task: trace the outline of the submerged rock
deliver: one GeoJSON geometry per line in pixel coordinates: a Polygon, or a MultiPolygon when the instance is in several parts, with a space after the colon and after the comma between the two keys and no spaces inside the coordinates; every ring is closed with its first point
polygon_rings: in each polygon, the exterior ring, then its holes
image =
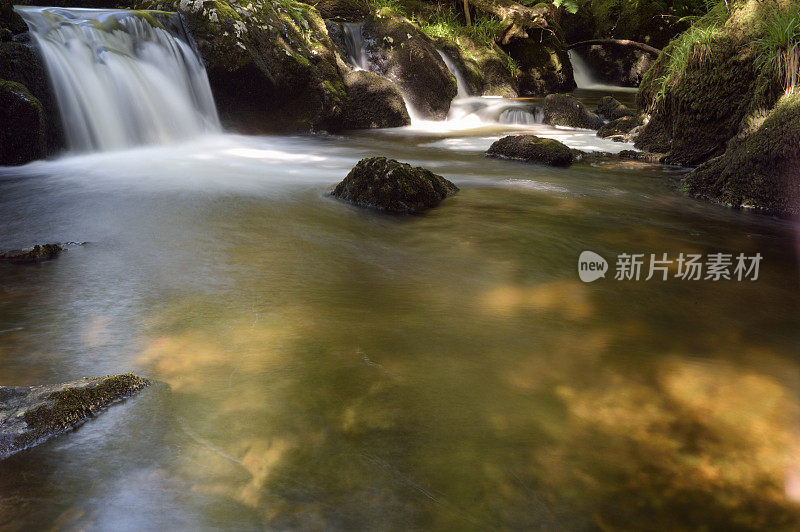
{"type": "Polygon", "coordinates": [[[635,116],[638,114],[626,106],[613,97],[609,96],[605,96],[601,100],[597,107],[596,113],[603,118],[610,120],[615,120],[624,117],[635,116]]]}
{"type": "Polygon", "coordinates": [[[684,178],[684,188],[690,195],[736,207],[749,207],[768,214],[787,215],[800,214],[800,95],[794,94],[782,98],[759,127],[745,138],[733,140],[723,155],[704,164],[684,178]]]}
{"type": "Polygon", "coordinates": [[[573,96],[566,94],[549,94],[544,101],[544,122],[551,125],[558,126],[563,126],[575,128],[592,129],[596,130],[603,126],[603,120],[597,115],[589,110],[579,101],[573,96]]]}
{"type": "Polygon", "coordinates": [[[651,163],[662,164],[666,154],[642,151],[630,150],[624,150],[619,152],[618,156],[624,159],[628,159],[651,163]]]}
{"type": "Polygon", "coordinates": [[[45,114],[41,102],[31,94],[25,86],[19,83],[6,81],[0,81],[0,165],[20,165],[44,157],[46,152],[45,121],[45,114]]]}
{"type": "Polygon", "coordinates": [[[43,245],[36,245],[30,248],[6,251],[0,254],[0,262],[4,262],[18,264],[27,264],[36,263],[56,258],[63,249],[59,244],[45,244],[43,245]]]}
{"type": "Polygon", "coordinates": [[[398,127],[410,124],[410,118],[401,93],[393,83],[377,74],[366,71],[354,71],[346,74],[344,78],[347,91],[347,95],[341,120],[337,126],[331,129],[364,129],[398,127]]]}
{"type": "Polygon", "coordinates": [[[459,189],[450,181],[421,167],[416,167],[383,157],[376,157],[361,160],[332,192],[334,197],[362,206],[375,208],[392,213],[407,214],[423,211],[437,205],[444,199],[456,193],[459,189]]]}
{"type": "Polygon", "coordinates": [[[616,141],[623,141],[627,142],[631,140],[630,133],[642,123],[639,118],[635,116],[623,116],[605,124],[598,130],[597,135],[603,138],[610,138],[616,141]]]}
{"type": "Polygon", "coordinates": [[[533,135],[511,135],[503,138],[493,143],[487,152],[486,156],[514,159],[545,164],[552,166],[570,166],[573,161],[573,154],[569,147],[554,139],[541,138],[533,135]]]}
{"type": "Polygon", "coordinates": [[[410,112],[419,114],[422,119],[442,120],[446,118],[452,100],[457,94],[457,87],[455,79],[448,69],[438,52],[432,40],[415,25],[387,7],[367,18],[362,30],[370,63],[374,66],[375,71],[387,77],[397,85],[406,98],[410,107],[410,112]]]}
{"type": "Polygon", "coordinates": [[[31,447],[80,424],[104,408],[135,393],[150,384],[147,380],[131,374],[102,377],[86,378],[82,380],[53,385],[26,387],[0,387],[0,460],[24,449],[31,447]]]}

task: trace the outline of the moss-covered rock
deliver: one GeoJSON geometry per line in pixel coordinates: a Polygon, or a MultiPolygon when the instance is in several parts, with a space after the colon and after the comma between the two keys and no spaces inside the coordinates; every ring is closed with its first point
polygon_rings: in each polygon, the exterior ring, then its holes
{"type": "Polygon", "coordinates": [[[753,42],[760,37],[761,22],[771,15],[766,6],[756,0],[743,0],[732,4],[729,15],[722,5],[699,22],[697,27],[711,27],[699,37],[691,30],[677,38],[664,51],[644,78],[637,97],[639,108],[650,112],[652,117],[637,141],[637,147],[648,151],[669,152],[664,160],[671,164],[694,166],[722,154],[725,150],[728,142],[746,128],[754,116],[773,106],[780,94],[780,88],[768,70],[757,68],[757,55],[753,42]],[[685,62],[677,62],[674,57],[688,57],[685,62]]]}
{"type": "Polygon", "coordinates": [[[346,73],[344,78],[347,94],[341,121],[334,129],[365,129],[398,127],[410,124],[410,118],[401,94],[395,85],[388,80],[374,73],[365,71],[355,71],[346,73]]]}
{"type": "Polygon", "coordinates": [[[462,74],[468,90],[471,95],[480,96],[494,96],[515,97],[519,95],[519,85],[514,64],[509,55],[493,42],[489,44],[480,43],[466,36],[459,36],[456,41],[442,38],[436,41],[437,47],[450,58],[462,74]]]}
{"type": "Polygon", "coordinates": [[[45,125],[45,114],[42,106],[38,99],[33,96],[24,85],[14,82],[0,81],[0,165],[20,165],[44,157],[46,152],[45,125]]]}
{"type": "Polygon", "coordinates": [[[615,120],[624,117],[635,116],[638,114],[611,96],[604,96],[597,106],[596,114],[608,120],[615,120]]]}
{"type": "Polygon", "coordinates": [[[223,124],[243,132],[289,131],[304,131],[326,129],[338,119],[346,93],[333,46],[320,13],[312,6],[291,0],[276,2],[265,0],[196,0],[143,0],[137,4],[137,8],[176,11],[184,15],[187,28],[195,40],[206,65],[212,89],[223,124]]]}
{"type": "Polygon", "coordinates": [[[685,190],[693,196],[737,207],[750,207],[769,214],[788,215],[800,214],[800,95],[794,94],[783,97],[768,115],[762,124],[746,137],[732,141],[724,155],[707,162],[685,177],[684,182],[685,190]]]}
{"type": "Polygon", "coordinates": [[[324,19],[329,19],[350,22],[360,21],[365,19],[369,14],[371,10],[371,3],[367,0],[307,0],[305,3],[315,6],[324,19]]]}
{"type": "Polygon", "coordinates": [[[559,26],[551,21],[550,27],[545,30],[530,30],[528,39],[513,38],[503,49],[519,64],[518,82],[520,95],[529,96],[543,96],[550,93],[571,91],[576,88],[572,67],[569,59],[563,34],[559,26]]]}
{"type": "Polygon", "coordinates": [[[596,130],[603,126],[603,120],[596,114],[590,111],[579,101],[571,95],[565,94],[549,94],[544,101],[544,119],[545,123],[556,126],[561,126],[577,128],[592,129],[596,130]]]}
{"type": "Polygon", "coordinates": [[[86,378],[82,380],[55,385],[27,387],[0,387],[0,459],[40,443],[69,429],[77,426],[111,404],[130,396],[150,384],[147,380],[131,374],[102,377],[86,378]]]}
{"type": "Polygon", "coordinates": [[[0,254],[0,262],[19,264],[31,264],[53,259],[57,257],[63,249],[59,244],[48,244],[38,245],[28,248],[7,251],[0,254]]]}
{"type": "Polygon", "coordinates": [[[426,119],[443,120],[447,115],[452,100],[457,94],[457,83],[439,54],[432,40],[416,26],[390,9],[384,8],[368,17],[362,30],[370,63],[376,71],[396,84],[404,95],[412,113],[426,119]]]}
{"type": "Polygon", "coordinates": [[[635,128],[641,124],[640,118],[633,116],[623,116],[623,117],[613,120],[604,125],[598,130],[597,135],[603,138],[611,138],[618,141],[628,141],[627,135],[635,128]]]}
{"type": "Polygon", "coordinates": [[[0,0],[0,42],[10,41],[14,35],[18,35],[27,31],[27,26],[20,16],[13,9],[13,3],[9,0],[0,0]]]}
{"type": "Polygon", "coordinates": [[[334,197],[362,206],[374,208],[397,214],[407,214],[419,212],[438,205],[442,200],[458,192],[458,188],[450,181],[421,167],[413,167],[407,164],[383,157],[376,157],[361,160],[332,192],[334,197]]]}
{"type": "Polygon", "coordinates": [[[554,139],[542,138],[532,135],[511,135],[503,138],[493,143],[487,152],[486,156],[501,158],[507,158],[562,167],[571,165],[573,161],[573,154],[569,147],[554,139]]]}

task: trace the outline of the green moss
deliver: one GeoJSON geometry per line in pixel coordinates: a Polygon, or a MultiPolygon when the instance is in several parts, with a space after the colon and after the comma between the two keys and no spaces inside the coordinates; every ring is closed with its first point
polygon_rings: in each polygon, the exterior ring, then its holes
{"type": "Polygon", "coordinates": [[[787,215],[800,213],[800,183],[797,170],[800,166],[800,94],[791,94],[783,97],[761,123],[754,126],[754,131],[742,139],[733,140],[724,155],[705,164],[687,176],[683,181],[684,190],[694,196],[738,207],[751,207],[767,213],[787,215]]]}
{"type": "Polygon", "coordinates": [[[574,157],[569,147],[554,139],[542,138],[531,135],[511,135],[503,138],[493,143],[487,152],[487,156],[513,159],[536,163],[546,164],[551,166],[564,167],[571,165],[574,157]]]}
{"type": "Polygon", "coordinates": [[[104,377],[98,380],[98,384],[88,386],[84,388],[70,388],[52,394],[47,398],[54,402],[50,406],[44,405],[36,409],[25,413],[23,419],[31,430],[33,440],[37,440],[51,435],[72,426],[113,402],[129,396],[140,389],[151,384],[147,380],[130,374],[104,377]]]}
{"type": "Polygon", "coordinates": [[[333,196],[361,206],[376,208],[394,214],[408,214],[422,211],[438,204],[447,197],[456,193],[459,189],[448,180],[421,167],[416,167],[383,157],[376,157],[361,160],[333,191],[333,196]]]}

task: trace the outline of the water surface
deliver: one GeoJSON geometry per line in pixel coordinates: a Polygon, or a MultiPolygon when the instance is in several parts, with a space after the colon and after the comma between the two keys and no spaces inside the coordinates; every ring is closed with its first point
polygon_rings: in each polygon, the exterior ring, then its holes
{"type": "MultiPolygon", "coordinates": [[[[511,126],[472,128],[417,128],[326,137],[209,137],[187,144],[74,157],[0,170],[0,247],[11,248],[38,242],[87,241],[53,261],[30,267],[0,266],[0,384],[26,385],[131,371],[163,382],[70,433],[0,463],[0,527],[17,530],[47,527],[94,529],[458,529],[530,528],[559,530],[692,528],[700,520],[718,528],[794,528],[800,520],[800,373],[797,229],[791,222],[693,201],[677,191],[680,170],[633,162],[583,163],[563,170],[483,158],[485,148],[511,126]],[[380,154],[427,166],[458,184],[462,192],[422,216],[395,217],[347,205],[326,195],[358,159],[380,154]],[[762,253],[764,259],[757,282],[578,280],[576,258],[588,248],[612,260],[618,253],[762,253]]],[[[590,133],[534,126],[537,133],[559,137],[574,146],[609,148],[590,133]]]]}

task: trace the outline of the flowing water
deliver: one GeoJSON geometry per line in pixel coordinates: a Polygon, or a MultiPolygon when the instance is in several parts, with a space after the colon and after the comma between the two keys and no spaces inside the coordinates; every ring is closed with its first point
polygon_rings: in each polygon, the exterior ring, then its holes
{"type": "Polygon", "coordinates": [[[591,68],[576,50],[570,50],[568,53],[571,64],[573,68],[574,78],[578,89],[588,89],[596,91],[607,91],[626,92],[633,93],[637,92],[637,88],[623,87],[609,85],[598,81],[592,72],[591,68]]]}
{"type": "Polygon", "coordinates": [[[182,32],[180,20],[175,14],[113,10],[24,7],[16,8],[27,23],[44,60],[60,111],[69,147],[75,151],[113,150],[144,144],[164,144],[219,130],[219,122],[205,70],[201,60],[182,32]]]}
{"type": "MultiPolygon", "coordinates": [[[[699,518],[722,527],[738,524],[797,524],[800,495],[800,377],[797,228],[790,222],[693,201],[676,191],[677,170],[633,162],[581,163],[564,170],[484,158],[482,151],[510,125],[467,130],[410,128],[330,137],[211,137],[181,145],[78,156],[0,170],[0,243],[5,248],[50,241],[86,241],[53,261],[30,267],[0,266],[0,383],[22,385],[131,371],[162,382],[73,432],[0,462],[0,528],[35,529],[47,526],[116,530],[239,528],[344,529],[653,528],[653,523],[687,527],[699,518]],[[377,153],[424,165],[457,183],[461,192],[424,216],[393,217],[343,204],[325,194],[358,159],[377,153]],[[612,260],[618,253],[760,253],[765,257],[756,282],[719,281],[578,281],[576,260],[588,248],[612,260]]],[[[587,133],[536,126],[533,132],[556,136],[574,145],[594,142],[587,133]]]]}
{"type": "MultiPolygon", "coordinates": [[[[71,432],[0,462],[0,528],[14,530],[51,528],[102,530],[310,529],[568,530],[693,528],[700,521],[715,529],[796,528],[800,520],[800,311],[796,223],[694,201],[678,192],[681,170],[634,162],[578,162],[567,170],[484,158],[488,145],[506,133],[528,131],[588,150],[616,151],[630,146],[599,139],[591,132],[550,127],[520,119],[515,124],[466,119],[339,136],[297,137],[205,136],[178,144],[78,155],[0,170],[0,249],[42,242],[80,242],[56,260],[29,267],[0,265],[0,384],[29,385],[133,371],[160,383],[71,432]],[[462,191],[423,216],[390,216],[337,201],[326,194],[361,157],[384,155],[424,166],[454,181],[462,191]],[[757,281],[679,279],[615,281],[615,258],[622,253],[719,253],[763,255],[757,281]],[[613,272],[589,285],[578,280],[577,259],[587,249],[608,258],[613,272]]],[[[509,101],[483,101],[509,113],[526,110],[509,101]]],[[[580,92],[586,102],[605,93],[580,92]]]]}

